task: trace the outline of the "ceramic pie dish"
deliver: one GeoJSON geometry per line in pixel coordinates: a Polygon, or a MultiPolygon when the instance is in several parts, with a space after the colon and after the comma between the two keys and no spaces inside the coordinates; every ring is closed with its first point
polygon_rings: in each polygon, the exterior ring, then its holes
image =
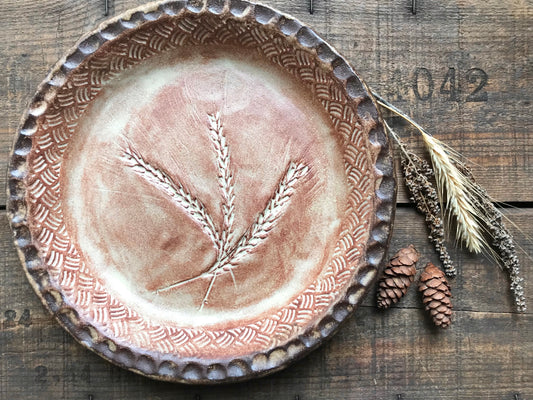
{"type": "Polygon", "coordinates": [[[80,40],[42,83],[28,110],[16,138],[9,169],[9,216],[16,244],[30,283],[51,313],[83,345],[117,365],[155,379],[193,383],[212,383],[244,380],[274,372],[306,354],[330,336],[359,303],[374,280],[387,246],[394,208],[395,185],[389,148],[376,107],[366,87],[345,60],[303,23],[268,7],[243,1],[167,1],[148,4],[106,22],[80,40]]]}

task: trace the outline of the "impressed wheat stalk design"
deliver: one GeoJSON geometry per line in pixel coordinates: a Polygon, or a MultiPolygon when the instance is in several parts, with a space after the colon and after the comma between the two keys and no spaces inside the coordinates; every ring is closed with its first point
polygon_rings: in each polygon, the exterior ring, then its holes
{"type": "Polygon", "coordinates": [[[219,112],[214,115],[208,115],[210,125],[209,130],[210,138],[212,142],[217,159],[218,179],[219,186],[221,190],[223,202],[222,201],[223,225],[221,232],[221,238],[223,245],[221,255],[225,255],[228,250],[228,247],[232,238],[234,218],[234,205],[235,199],[232,173],[230,167],[230,154],[226,139],[224,135],[219,112]]]}
{"type": "Polygon", "coordinates": [[[173,179],[165,172],[153,166],[129,145],[124,151],[125,158],[132,169],[150,183],[171,197],[174,202],[194,221],[199,225],[202,230],[212,242],[216,251],[216,261],[206,270],[200,274],[158,289],[154,293],[159,293],[172,290],[199,279],[210,278],[210,282],[200,307],[201,310],[207,302],[217,277],[224,273],[230,273],[234,282],[233,269],[248,255],[264,242],[288,208],[298,182],[308,175],[310,168],[301,162],[290,162],[275,191],[263,210],[249,227],[238,239],[234,240],[235,199],[234,185],[229,147],[224,132],[219,113],[208,115],[209,126],[208,130],[216,158],[217,174],[217,179],[222,198],[221,209],[224,217],[220,231],[214,226],[213,221],[202,202],[198,200],[189,193],[179,181],[173,179]]]}
{"type": "Polygon", "coordinates": [[[182,208],[202,229],[214,244],[218,254],[221,250],[219,233],[215,227],[213,222],[202,202],[198,200],[189,193],[179,181],[172,180],[168,174],[150,164],[138,153],[130,146],[124,150],[125,158],[136,173],[137,173],[150,183],[170,196],[176,204],[182,208]]]}

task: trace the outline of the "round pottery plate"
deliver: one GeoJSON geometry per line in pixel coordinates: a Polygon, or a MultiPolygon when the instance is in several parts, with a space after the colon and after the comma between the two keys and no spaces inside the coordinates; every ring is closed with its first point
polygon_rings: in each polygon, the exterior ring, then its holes
{"type": "Polygon", "coordinates": [[[225,0],[204,3],[181,1],[151,3],[106,22],[84,38],[59,62],[39,88],[27,112],[16,139],[9,172],[9,215],[17,246],[31,284],[50,311],[79,342],[117,365],[156,379],[194,383],[238,381],[277,371],[317,346],[353,311],[375,278],[388,242],[394,205],[395,186],[389,149],[375,104],[364,84],[342,57],[311,30],[294,19],[265,6],[242,1],[225,0]]]}

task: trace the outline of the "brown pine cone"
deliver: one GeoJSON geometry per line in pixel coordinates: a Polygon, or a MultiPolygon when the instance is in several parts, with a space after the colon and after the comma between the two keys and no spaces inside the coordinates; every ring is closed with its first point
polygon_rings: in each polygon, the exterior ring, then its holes
{"type": "Polygon", "coordinates": [[[432,263],[428,263],[420,277],[419,289],[422,293],[424,306],[426,310],[429,311],[435,324],[443,328],[447,328],[451,323],[452,308],[450,287],[443,272],[432,263]]]}
{"type": "Polygon", "coordinates": [[[406,292],[408,288],[413,281],[416,273],[416,263],[419,258],[419,254],[412,244],[407,247],[400,250],[389,262],[386,266],[381,279],[379,283],[379,287],[377,297],[377,303],[379,308],[388,308],[393,304],[397,303],[406,292]]]}

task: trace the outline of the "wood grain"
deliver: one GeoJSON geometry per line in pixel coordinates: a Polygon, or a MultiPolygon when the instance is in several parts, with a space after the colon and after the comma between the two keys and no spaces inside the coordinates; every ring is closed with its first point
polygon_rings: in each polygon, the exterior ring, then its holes
{"type": "MultiPolygon", "coordinates": [[[[452,284],[455,320],[449,331],[436,331],[420,308],[419,294],[412,289],[398,307],[385,312],[377,311],[372,293],[330,342],[284,371],[249,383],[211,388],[165,384],[142,378],[112,365],[78,345],[43,309],[23,274],[5,221],[0,226],[1,261],[0,266],[0,399],[161,399],[260,399],[405,399],[495,399],[525,400],[533,397],[533,319],[531,311],[524,315],[514,314],[506,277],[490,260],[456,251],[452,254],[458,265],[459,276],[452,284]]],[[[274,0],[267,3],[288,12],[314,28],[349,59],[369,85],[417,119],[424,126],[475,162],[477,179],[497,200],[514,202],[524,208],[533,202],[533,146],[532,65],[529,44],[533,6],[525,0],[505,2],[495,0],[446,2],[418,1],[417,15],[410,13],[411,1],[368,1],[314,0],[314,15],[309,13],[307,0],[274,0]],[[487,74],[487,83],[479,93],[471,94],[481,81],[480,69],[487,74]]],[[[49,69],[80,36],[104,20],[104,0],[4,0],[0,2],[0,13],[4,22],[0,37],[0,106],[4,113],[0,123],[0,168],[4,169],[11,144],[24,107],[49,69]]],[[[398,208],[391,252],[411,242],[422,252],[421,266],[427,260],[437,261],[427,243],[424,223],[411,207],[398,208]]],[[[533,208],[505,210],[518,227],[512,231],[521,247],[529,308],[533,310],[533,262],[524,255],[533,254],[533,245],[525,236],[533,237],[533,208]]],[[[414,149],[421,150],[421,140],[398,119],[392,121],[414,149]]],[[[110,0],[110,15],[141,4],[143,0],[110,0]]],[[[399,203],[408,201],[400,186],[399,203]]],[[[0,205],[5,205],[5,194],[0,194],[0,205]]]]}
{"type": "MultiPolygon", "coordinates": [[[[531,201],[523,187],[533,185],[533,111],[531,88],[532,65],[527,44],[533,7],[526,1],[503,2],[496,0],[468,2],[420,2],[417,15],[410,14],[410,1],[346,1],[334,0],[314,1],[314,14],[309,14],[307,0],[276,1],[268,4],[291,14],[312,26],[350,61],[369,85],[417,119],[422,125],[477,164],[475,171],[481,184],[490,187],[492,196],[501,201],[531,201]],[[488,78],[485,86],[472,100],[481,99],[486,94],[486,101],[465,101],[480,83],[480,72],[468,72],[474,70],[483,70],[488,78]],[[455,95],[450,94],[450,79],[445,79],[451,67],[455,72],[455,95]],[[429,85],[434,89],[429,97],[429,85]]],[[[0,74],[4,83],[0,87],[0,105],[5,115],[0,121],[0,169],[4,169],[14,135],[26,105],[49,69],[80,36],[104,20],[104,0],[93,1],[43,0],[36,2],[29,0],[5,0],[0,3],[0,14],[7,23],[0,34],[0,74]]],[[[117,14],[135,6],[143,4],[142,0],[110,1],[110,14],[117,14]]],[[[402,129],[398,122],[398,128],[415,148],[421,148],[421,143],[413,131],[402,129]]],[[[399,198],[402,203],[407,200],[402,187],[399,198]]],[[[0,196],[0,204],[6,204],[3,192],[0,196]]],[[[0,182],[6,182],[3,174],[0,182]]]]}
{"type": "MultiPolygon", "coordinates": [[[[26,280],[12,245],[8,228],[3,226],[0,231],[2,258],[0,276],[4,284],[0,297],[1,320],[0,325],[0,398],[29,400],[46,398],[71,399],[155,399],[219,399],[302,399],[397,399],[400,393],[404,399],[499,399],[512,399],[517,392],[522,400],[533,396],[533,337],[530,333],[533,325],[533,314],[518,315],[513,313],[505,275],[483,257],[475,258],[458,253],[453,255],[461,264],[460,275],[452,284],[454,308],[454,324],[446,331],[434,328],[420,306],[419,294],[412,288],[398,306],[384,312],[375,307],[375,293],[370,294],[355,315],[347,321],[330,341],[301,361],[272,376],[241,384],[210,388],[168,384],[152,381],[115,367],[77,344],[48,314],[40,304],[26,280]],[[26,309],[28,318],[22,318],[26,309]]],[[[419,266],[433,257],[426,241],[422,221],[411,208],[400,208],[398,212],[391,252],[412,241],[422,254],[419,266]]],[[[509,216],[525,232],[531,234],[533,223],[533,208],[508,212],[509,216]]],[[[524,259],[524,276],[527,282],[533,282],[533,262],[524,259]]],[[[517,239],[527,254],[533,254],[533,244],[517,234],[517,239]]],[[[528,299],[533,299],[533,286],[526,285],[528,299]]]]}

